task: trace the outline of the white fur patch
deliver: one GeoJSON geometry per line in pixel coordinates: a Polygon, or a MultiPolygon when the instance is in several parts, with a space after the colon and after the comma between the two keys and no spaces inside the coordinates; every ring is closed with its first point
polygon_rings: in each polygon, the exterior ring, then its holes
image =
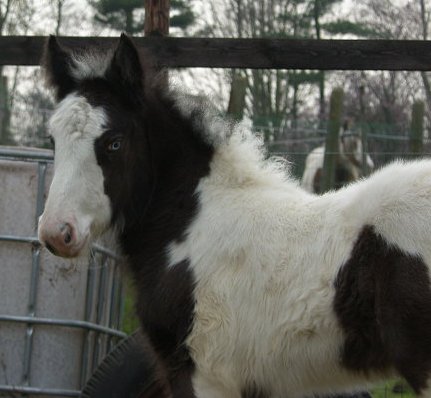
{"type": "Polygon", "coordinates": [[[54,174],[44,212],[41,218],[41,226],[46,222],[56,220],[61,223],[73,221],[77,226],[79,238],[88,239],[89,235],[98,235],[108,227],[111,216],[110,200],[104,192],[102,168],[97,164],[93,141],[103,133],[106,122],[106,116],[103,108],[93,108],[86,99],[75,94],[70,94],[58,105],[49,122],[49,130],[56,143],[54,174]]]}
{"type": "Polygon", "coordinates": [[[431,224],[431,162],[396,163],[376,173],[368,179],[343,189],[320,196],[311,195],[302,190],[295,181],[287,178],[279,165],[263,160],[257,141],[249,134],[235,133],[217,145],[212,163],[210,175],[202,180],[198,188],[200,211],[188,229],[185,241],[171,243],[168,249],[170,267],[187,258],[196,280],[195,295],[196,303],[193,328],[186,343],[196,364],[194,387],[198,397],[240,397],[244,386],[257,386],[272,397],[292,396],[298,397],[313,393],[325,393],[365,388],[381,378],[383,374],[362,374],[349,372],[340,366],[340,352],[343,341],[343,335],[333,310],[334,290],[333,283],[341,265],[349,258],[354,243],[365,224],[371,224],[390,243],[396,244],[408,253],[419,254],[431,265],[431,224]]]}

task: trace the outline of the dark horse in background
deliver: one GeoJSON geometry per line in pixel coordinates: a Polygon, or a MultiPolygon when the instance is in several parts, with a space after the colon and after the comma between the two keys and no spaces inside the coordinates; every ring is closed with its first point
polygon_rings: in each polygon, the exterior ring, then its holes
{"type": "Polygon", "coordinates": [[[56,255],[72,258],[83,254],[94,239],[111,227],[116,231],[118,243],[135,280],[138,312],[144,335],[142,362],[148,366],[151,388],[143,382],[139,397],[195,397],[199,398],[294,397],[356,390],[389,377],[403,376],[419,396],[431,398],[431,295],[429,269],[431,262],[431,161],[397,162],[344,189],[318,196],[307,193],[286,172],[286,165],[265,157],[261,142],[248,130],[223,119],[208,103],[171,90],[166,79],[157,77],[148,58],[139,53],[129,38],[123,35],[115,49],[100,52],[97,48],[71,52],[60,46],[55,38],[49,39],[43,64],[46,76],[59,101],[48,125],[55,144],[55,173],[39,227],[39,239],[56,255]]]}

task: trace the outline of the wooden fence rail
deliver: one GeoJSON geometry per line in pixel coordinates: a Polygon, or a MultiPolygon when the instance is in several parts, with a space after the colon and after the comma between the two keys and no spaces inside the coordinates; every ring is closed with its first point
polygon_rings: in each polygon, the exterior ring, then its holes
{"type": "MultiPolygon", "coordinates": [[[[366,40],[310,40],[288,39],[240,39],[206,38],[143,37],[134,38],[138,45],[149,50],[155,57],[161,67],[202,67],[291,69],[342,70],[391,70],[426,71],[431,70],[431,41],[366,40]]],[[[5,36],[0,38],[0,65],[38,65],[46,36],[5,36]]],[[[83,47],[94,44],[106,47],[111,45],[118,39],[110,37],[61,37],[60,42],[71,47],[83,47]]]]}

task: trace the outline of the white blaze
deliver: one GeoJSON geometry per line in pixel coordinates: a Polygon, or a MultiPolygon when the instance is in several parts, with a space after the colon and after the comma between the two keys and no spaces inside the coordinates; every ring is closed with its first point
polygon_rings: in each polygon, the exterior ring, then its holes
{"type": "Polygon", "coordinates": [[[102,108],[92,107],[84,97],[71,94],[64,99],[58,106],[50,120],[49,125],[50,132],[55,141],[54,177],[50,189],[44,212],[40,219],[39,232],[63,223],[68,223],[74,226],[77,237],[77,245],[84,245],[91,235],[97,235],[108,227],[111,216],[110,200],[104,191],[102,168],[97,163],[94,146],[95,140],[103,134],[106,123],[106,114],[102,108]]]}

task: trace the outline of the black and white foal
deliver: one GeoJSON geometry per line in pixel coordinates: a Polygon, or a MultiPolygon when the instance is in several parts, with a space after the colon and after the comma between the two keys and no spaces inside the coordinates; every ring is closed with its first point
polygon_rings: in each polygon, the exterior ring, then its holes
{"type": "Polygon", "coordinates": [[[319,197],[305,192],[285,172],[285,166],[264,158],[260,143],[251,133],[220,118],[207,104],[170,91],[165,79],[156,79],[147,60],[142,61],[130,39],[123,35],[117,47],[109,52],[89,50],[73,54],[60,47],[54,37],[49,40],[43,66],[59,101],[48,127],[55,142],[55,173],[39,229],[39,238],[53,253],[67,257],[77,256],[102,232],[114,226],[122,249],[135,278],[138,295],[137,306],[141,320],[174,397],[223,398],[260,397],[296,397],[362,388],[385,377],[403,376],[421,397],[431,397],[431,295],[429,269],[431,262],[431,161],[396,163],[375,173],[371,178],[319,197]]]}

